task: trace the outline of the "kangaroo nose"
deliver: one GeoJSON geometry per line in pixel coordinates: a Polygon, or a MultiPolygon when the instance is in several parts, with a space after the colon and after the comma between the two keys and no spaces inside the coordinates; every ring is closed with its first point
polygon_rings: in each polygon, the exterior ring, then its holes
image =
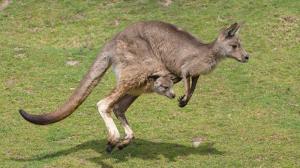
{"type": "Polygon", "coordinates": [[[170,94],[169,92],[166,96],[171,99],[175,98],[176,96],[172,91],[170,94]]]}
{"type": "Polygon", "coordinates": [[[175,98],[176,96],[177,95],[173,94],[172,93],[171,98],[175,98]]]}
{"type": "Polygon", "coordinates": [[[245,57],[245,60],[249,60],[249,55],[248,53],[245,57]]]}

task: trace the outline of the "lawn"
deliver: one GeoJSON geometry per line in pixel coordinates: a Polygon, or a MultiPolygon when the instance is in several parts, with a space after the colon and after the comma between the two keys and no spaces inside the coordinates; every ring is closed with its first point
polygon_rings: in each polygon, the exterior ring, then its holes
{"type": "MultiPolygon", "coordinates": [[[[147,167],[300,167],[300,28],[300,0],[260,0],[254,1],[232,0],[174,0],[167,3],[151,0],[122,1],[114,0],[57,0],[53,1],[15,0],[7,8],[0,12],[0,163],[0,167],[18,168],[23,167],[147,167]],[[154,94],[142,96],[128,110],[127,115],[136,137],[133,144],[121,151],[115,151],[111,154],[105,153],[106,137],[106,129],[95,104],[108,93],[116,83],[111,70],[106,74],[99,85],[80,108],[68,118],[56,124],[45,126],[37,126],[29,123],[22,119],[18,112],[18,108],[23,108],[34,114],[49,112],[65,101],[77,85],[106,41],[130,24],[142,20],[159,20],[172,23],[181,27],[207,42],[214,40],[221,28],[237,21],[245,23],[239,32],[244,46],[251,56],[249,63],[245,64],[229,59],[222,62],[214,72],[200,78],[194,95],[186,108],[179,108],[176,101],[154,94]],[[206,140],[197,148],[193,148],[190,140],[194,137],[202,137],[206,140]],[[69,65],[70,62],[77,65],[69,65]]],[[[176,96],[183,95],[183,82],[175,86],[176,96]]]]}

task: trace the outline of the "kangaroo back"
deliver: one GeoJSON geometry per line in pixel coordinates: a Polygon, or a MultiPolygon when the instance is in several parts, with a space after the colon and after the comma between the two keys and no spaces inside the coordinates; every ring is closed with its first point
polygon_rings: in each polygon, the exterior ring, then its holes
{"type": "Polygon", "coordinates": [[[93,64],[89,70],[81,81],[80,84],[73,93],[67,101],[55,111],[53,112],[40,115],[32,115],[21,109],[19,111],[23,118],[32,123],[40,125],[45,125],[57,122],[64,119],[65,118],[72,114],[83,102],[88,96],[91,92],[93,88],[97,85],[101,78],[109,67],[111,63],[110,64],[110,60],[109,56],[103,54],[103,53],[98,56],[93,64]]]}

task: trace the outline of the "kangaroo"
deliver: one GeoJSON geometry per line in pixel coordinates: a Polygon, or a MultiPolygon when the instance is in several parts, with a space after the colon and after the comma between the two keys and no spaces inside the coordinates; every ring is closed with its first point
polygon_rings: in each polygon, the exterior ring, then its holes
{"type": "Polygon", "coordinates": [[[199,76],[207,74],[213,70],[219,62],[225,58],[233,58],[243,63],[249,61],[249,54],[243,49],[237,33],[240,28],[240,24],[235,23],[221,31],[216,39],[210,43],[204,43],[199,40],[187,32],[171,24],[158,21],[147,21],[136,23],[128,27],[123,31],[119,33],[111,40],[107,42],[89,70],[67,102],[54,112],[40,115],[32,115],[27,113],[23,110],[18,111],[27,120],[36,124],[48,124],[60,121],[70,115],[86,98],[97,84],[108,68],[111,66],[116,76],[118,83],[116,89],[108,96],[97,103],[98,110],[109,132],[107,150],[110,153],[115,146],[121,149],[130,143],[134,136],[126,118],[125,113],[128,108],[139,96],[143,92],[153,91],[173,98],[175,95],[170,89],[171,85],[183,80],[185,90],[185,94],[178,99],[180,108],[186,106],[192,95],[196,87],[199,76]],[[120,141],[120,135],[111,117],[111,110],[121,122],[126,134],[124,141],[120,141]],[[139,82],[145,81],[145,77],[153,81],[144,85],[146,89],[135,89],[139,82]],[[154,69],[161,69],[162,67],[166,69],[156,74],[166,74],[160,76],[154,75],[154,78],[149,75],[154,69]],[[160,81],[168,81],[170,79],[174,82],[164,87],[160,81]],[[168,92],[157,91],[159,90],[168,90],[168,92]],[[126,75],[131,80],[126,80],[126,75]]]}

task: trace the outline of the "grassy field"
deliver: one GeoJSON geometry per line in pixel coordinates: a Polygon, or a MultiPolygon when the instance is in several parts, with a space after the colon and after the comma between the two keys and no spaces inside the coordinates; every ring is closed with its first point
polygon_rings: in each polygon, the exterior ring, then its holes
{"type": "MultiPolygon", "coordinates": [[[[300,0],[261,0],[248,2],[241,0],[195,0],[189,1],[177,0],[168,5],[152,0],[122,1],[112,0],[98,1],[60,0],[51,1],[15,0],[4,10],[0,12],[0,163],[0,167],[130,167],[300,167],[300,29],[300,0]],[[241,64],[233,60],[224,60],[213,73],[201,77],[194,95],[188,106],[179,109],[177,102],[155,94],[142,96],[128,111],[127,115],[137,138],[133,144],[124,150],[106,154],[105,150],[106,138],[106,129],[96,109],[96,103],[116,84],[111,72],[107,73],[99,85],[81,107],[67,119],[51,126],[35,126],[23,120],[18,113],[18,109],[22,108],[36,114],[53,110],[69,96],[80,80],[105,42],[128,25],[141,20],[160,20],[172,23],[182,27],[203,40],[208,42],[214,39],[221,28],[237,21],[246,22],[240,32],[245,49],[252,55],[249,64],[241,64]],[[192,148],[191,139],[200,136],[207,140],[197,148],[192,148]],[[79,63],[74,66],[66,65],[70,60],[79,63]]],[[[183,84],[179,83],[175,88],[177,95],[183,95],[183,84]]]]}

